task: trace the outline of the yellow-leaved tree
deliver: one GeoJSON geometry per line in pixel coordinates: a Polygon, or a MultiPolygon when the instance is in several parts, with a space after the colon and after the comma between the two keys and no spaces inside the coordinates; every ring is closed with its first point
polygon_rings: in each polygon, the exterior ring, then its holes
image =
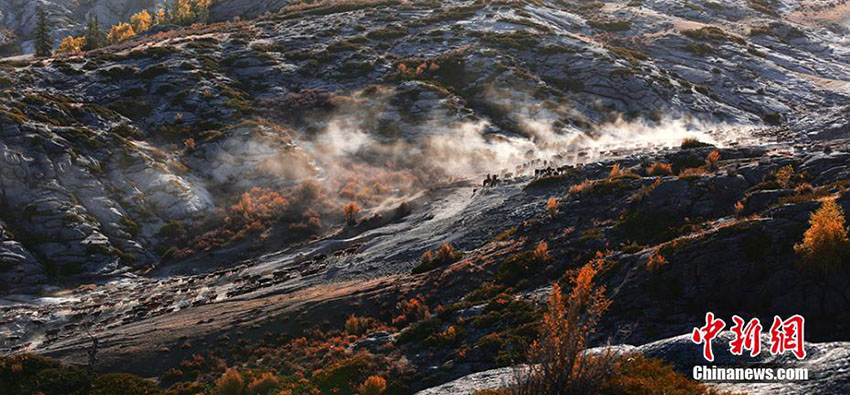
{"type": "Polygon", "coordinates": [[[802,263],[808,267],[812,267],[825,272],[831,271],[841,266],[850,246],[844,213],[835,200],[827,200],[811,215],[809,229],[804,233],[804,237],[802,242],[794,246],[794,250],[800,255],[802,263]]]}
{"type": "Polygon", "coordinates": [[[131,26],[136,34],[144,32],[149,30],[153,23],[151,14],[147,10],[143,10],[131,16],[130,21],[131,26]]]}
{"type": "Polygon", "coordinates": [[[113,43],[117,43],[123,41],[137,35],[131,24],[125,23],[120,23],[112,26],[107,36],[108,40],[113,43]]]}
{"type": "Polygon", "coordinates": [[[65,54],[76,53],[82,52],[82,49],[85,44],[85,37],[76,38],[72,36],[67,36],[61,40],[59,47],[56,52],[65,54]]]}

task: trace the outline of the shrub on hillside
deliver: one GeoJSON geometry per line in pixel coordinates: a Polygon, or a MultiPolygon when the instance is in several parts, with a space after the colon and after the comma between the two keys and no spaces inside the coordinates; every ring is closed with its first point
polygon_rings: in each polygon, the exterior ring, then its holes
{"type": "Polygon", "coordinates": [[[163,391],[154,383],[141,377],[130,374],[120,373],[112,373],[99,376],[93,381],[91,395],[111,395],[115,394],[130,395],[150,395],[159,394],[163,391]]]}
{"type": "Polygon", "coordinates": [[[639,177],[628,169],[623,170],[619,164],[614,164],[609,174],[609,178],[615,179],[620,178],[637,178],[639,177]]]}
{"type": "Polygon", "coordinates": [[[358,387],[369,375],[377,369],[375,357],[367,353],[359,353],[344,359],[333,362],[326,366],[313,372],[312,376],[312,380],[323,394],[330,394],[334,393],[343,394],[353,394],[358,387]]]}
{"type": "Polygon", "coordinates": [[[706,168],[711,171],[714,171],[718,169],[718,165],[721,155],[719,151],[715,150],[708,154],[705,160],[706,168]]]}
{"type": "Polygon", "coordinates": [[[688,180],[692,179],[696,179],[706,175],[707,171],[705,167],[697,167],[693,168],[685,168],[678,174],[678,178],[688,180]]]}
{"type": "Polygon", "coordinates": [[[272,391],[281,384],[275,375],[269,372],[262,372],[257,376],[251,379],[251,380],[246,387],[246,393],[254,395],[262,395],[276,393],[272,391]]]}
{"type": "Polygon", "coordinates": [[[557,214],[558,210],[558,202],[554,197],[550,197],[547,201],[546,207],[547,213],[548,213],[550,217],[553,217],[557,214]]]}
{"type": "Polygon", "coordinates": [[[659,249],[655,249],[649,258],[647,264],[647,268],[651,271],[655,271],[663,266],[668,263],[667,259],[662,255],[659,249]]]}
{"type": "Polygon", "coordinates": [[[352,314],[347,318],[345,322],[345,327],[347,333],[354,335],[363,335],[374,323],[374,319],[367,317],[359,317],[352,314]]]}
{"type": "Polygon", "coordinates": [[[792,165],[786,165],[777,170],[774,175],[776,182],[781,188],[788,189],[794,186],[795,173],[794,169],[792,165]]]}
{"type": "Polygon", "coordinates": [[[369,376],[357,389],[357,393],[360,395],[382,395],[386,389],[387,385],[386,380],[379,376],[369,376]]]}
{"type": "Polygon", "coordinates": [[[437,250],[433,252],[430,249],[423,254],[420,264],[413,268],[413,274],[417,274],[426,272],[435,269],[436,267],[449,265],[460,260],[463,256],[462,252],[455,251],[451,243],[445,242],[437,250]]]}
{"type": "Polygon", "coordinates": [[[700,141],[696,138],[688,137],[682,140],[681,149],[690,149],[697,148],[710,147],[711,145],[700,141]]]}
{"type": "Polygon", "coordinates": [[[38,355],[28,354],[21,354],[0,358],[0,393],[19,394],[49,393],[62,394],[85,394],[89,387],[89,381],[85,372],[79,369],[67,366],[55,360],[38,355]]]}
{"type": "Polygon", "coordinates": [[[569,191],[570,194],[581,194],[590,193],[593,189],[594,185],[593,181],[585,179],[581,183],[572,185],[570,186],[569,191]]]}
{"type": "Polygon", "coordinates": [[[519,284],[523,279],[533,277],[536,272],[540,271],[551,258],[548,244],[544,241],[540,241],[537,245],[534,250],[517,253],[510,256],[499,265],[496,275],[496,283],[511,286],[519,284]]]}
{"type": "Polygon", "coordinates": [[[649,359],[639,355],[628,355],[617,362],[614,373],[609,379],[605,381],[599,393],[604,394],[691,394],[716,394],[717,392],[701,383],[691,380],[674,370],[672,366],[656,359],[649,359]]]}
{"type": "Polygon", "coordinates": [[[412,298],[408,300],[402,300],[397,303],[397,308],[400,314],[393,318],[392,323],[394,325],[403,325],[416,322],[430,318],[431,316],[428,306],[420,299],[412,298]]]}
{"type": "Polygon", "coordinates": [[[147,395],[158,394],[163,391],[154,383],[136,375],[121,373],[117,373],[101,375],[91,381],[85,371],[76,367],[68,366],[58,361],[43,356],[28,354],[23,354],[0,358],[0,394],[31,394],[96,395],[109,395],[113,394],[132,395],[147,395]]]}
{"type": "Polygon", "coordinates": [[[651,176],[664,176],[673,174],[672,165],[666,163],[658,162],[654,162],[647,170],[647,174],[651,176]]]}
{"type": "Polygon", "coordinates": [[[217,395],[242,395],[245,387],[245,383],[243,378],[239,372],[236,369],[232,368],[226,371],[215,383],[214,392],[217,395]]]}
{"type": "Polygon", "coordinates": [[[352,201],[342,207],[343,212],[346,223],[351,224],[355,224],[357,221],[357,216],[362,210],[361,206],[357,202],[352,201]]]}

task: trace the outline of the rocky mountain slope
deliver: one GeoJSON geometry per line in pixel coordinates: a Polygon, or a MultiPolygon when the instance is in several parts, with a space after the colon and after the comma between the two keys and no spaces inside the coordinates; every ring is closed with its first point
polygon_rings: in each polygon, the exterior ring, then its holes
{"type": "Polygon", "coordinates": [[[155,377],[227,336],[259,341],[267,331],[292,330],[302,321],[345,320],[329,313],[353,308],[387,318],[401,293],[447,309],[407,328],[427,340],[450,327],[470,327],[451,347],[425,351],[410,343],[398,345],[415,371],[416,390],[505,363],[510,343],[521,337],[535,299],[550,282],[603,250],[614,264],[604,280],[615,301],[599,332],[612,337],[625,327],[635,327],[623,342],[642,344],[687,332],[709,308],[723,315],[744,311],[757,315],[804,313],[812,341],[840,341],[850,323],[846,274],[825,277],[800,267],[793,251],[820,199],[834,195],[847,211],[850,60],[844,2],[688,2],[665,0],[592,2],[540,1],[328,2],[280,9],[281,3],[227,0],[213,5],[214,19],[234,13],[258,19],[215,23],[141,37],[82,56],[5,61],[0,68],[0,278],[4,287],[0,308],[3,352],[35,351],[83,363],[89,331],[104,339],[103,364],[155,377]],[[446,242],[464,254],[462,260],[436,268],[419,267],[423,253],[446,242]],[[512,265],[540,241],[548,241],[553,263],[524,265],[520,275],[512,265]],[[509,297],[506,319],[517,320],[514,328],[493,328],[488,305],[509,297]],[[479,189],[484,174],[500,174],[503,184],[479,189]],[[650,270],[646,263],[659,253],[667,264],[650,270]],[[686,136],[716,145],[681,145],[686,136]],[[548,198],[556,198],[557,210],[545,212],[548,198]],[[669,170],[649,171],[656,162],[668,165],[669,170]],[[341,209],[351,201],[364,211],[341,209]]]}
{"type": "Polygon", "coordinates": [[[33,32],[36,26],[36,11],[40,6],[47,12],[52,35],[57,46],[62,38],[71,35],[79,35],[84,30],[86,22],[90,16],[96,16],[103,29],[120,22],[127,22],[131,15],[143,9],[154,10],[164,2],[160,0],[76,0],[72,1],[58,0],[2,0],[0,4],[0,27],[4,28],[9,32],[4,39],[0,37],[0,43],[4,43],[0,55],[6,56],[33,52],[33,32]]]}
{"type": "MultiPolygon", "coordinates": [[[[28,251],[53,273],[101,273],[160,262],[161,227],[172,221],[192,222],[231,202],[248,187],[288,184],[313,177],[332,178],[329,193],[335,200],[358,175],[340,171],[339,160],[369,167],[357,154],[369,151],[394,165],[394,173],[376,176],[385,188],[377,193],[398,196],[430,184],[441,175],[462,176],[511,168],[535,156],[567,163],[587,156],[579,150],[604,151],[606,143],[631,148],[664,146],[688,130],[716,130],[711,138],[723,142],[833,138],[845,135],[847,52],[836,32],[792,24],[732,2],[720,12],[685,10],[673,3],[651,2],[639,7],[611,3],[598,8],[576,5],[446,3],[440,8],[380,2],[340,9],[330,6],[291,11],[251,23],[224,23],[131,42],[84,57],[7,64],[4,74],[4,176],[6,224],[28,251]],[[359,128],[356,140],[339,141],[340,128],[359,128]],[[462,148],[445,145],[453,137],[469,140],[462,148]],[[402,18],[418,20],[402,29],[402,18]],[[766,129],[749,128],[767,123],[777,125],[766,129]],[[271,126],[248,119],[272,120],[271,126]],[[359,115],[341,119],[349,111],[359,115]]],[[[361,196],[361,203],[382,198],[361,196]]]]}

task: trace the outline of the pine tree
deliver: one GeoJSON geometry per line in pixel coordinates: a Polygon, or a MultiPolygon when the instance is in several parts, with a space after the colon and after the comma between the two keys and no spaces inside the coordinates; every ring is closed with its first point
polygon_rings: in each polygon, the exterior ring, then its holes
{"type": "Polygon", "coordinates": [[[85,33],[85,43],[82,50],[89,51],[102,47],[104,39],[103,36],[103,32],[100,30],[97,16],[93,14],[89,18],[85,33]]]}
{"type": "Polygon", "coordinates": [[[164,22],[170,23],[174,23],[176,14],[177,14],[176,9],[177,9],[176,0],[172,1],[173,0],[165,0],[164,7],[166,19],[164,22]]]}
{"type": "Polygon", "coordinates": [[[52,55],[53,40],[50,34],[47,18],[47,16],[43,8],[39,7],[37,10],[37,24],[34,37],[35,55],[38,57],[48,57],[52,55]]]}

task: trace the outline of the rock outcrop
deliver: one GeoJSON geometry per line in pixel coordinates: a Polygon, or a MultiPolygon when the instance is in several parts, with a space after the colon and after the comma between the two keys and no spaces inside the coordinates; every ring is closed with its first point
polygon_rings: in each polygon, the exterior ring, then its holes
{"type": "MultiPolygon", "coordinates": [[[[756,358],[733,356],[725,347],[716,347],[715,364],[726,368],[733,367],[758,366],[749,363],[756,362],[772,367],[808,369],[809,379],[791,382],[761,383],[716,383],[710,384],[718,390],[736,393],[759,394],[835,393],[845,391],[850,381],[847,369],[850,364],[850,343],[844,342],[833,343],[808,343],[806,347],[808,358],[802,361],[797,361],[791,356],[772,356],[765,351],[756,358]],[[748,358],[747,362],[740,361],[748,358]]],[[[625,354],[639,354],[649,358],[661,359],[672,364],[685,375],[690,377],[694,366],[713,366],[703,359],[701,346],[694,344],[689,334],[666,339],[636,347],[628,345],[616,345],[617,352],[625,354]]],[[[439,395],[446,394],[469,395],[488,389],[505,388],[516,381],[516,368],[501,368],[471,374],[445,384],[418,392],[417,395],[439,395]]],[[[731,340],[732,334],[724,331],[715,341],[720,345],[731,340]]],[[[763,343],[766,348],[768,341],[764,338],[763,343]]]]}

